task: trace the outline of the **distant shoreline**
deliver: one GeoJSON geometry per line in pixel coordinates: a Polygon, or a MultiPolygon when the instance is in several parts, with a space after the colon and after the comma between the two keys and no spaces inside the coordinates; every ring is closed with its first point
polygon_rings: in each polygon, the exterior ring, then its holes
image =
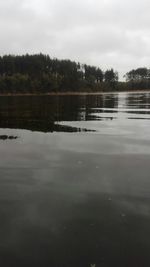
{"type": "Polygon", "coordinates": [[[72,91],[68,92],[58,92],[42,93],[10,93],[6,94],[6,93],[4,94],[0,93],[0,97],[5,96],[14,96],[12,97],[19,96],[66,96],[68,95],[73,96],[82,95],[80,96],[89,95],[98,95],[109,94],[126,93],[136,94],[143,93],[150,93],[150,89],[148,90],[139,90],[123,91],[116,91],[100,92],[70,92],[72,91]]]}

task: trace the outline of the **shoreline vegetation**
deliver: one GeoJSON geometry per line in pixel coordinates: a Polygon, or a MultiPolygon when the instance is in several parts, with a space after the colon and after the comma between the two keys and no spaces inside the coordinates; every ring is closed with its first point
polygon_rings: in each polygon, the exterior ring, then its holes
{"type": "Polygon", "coordinates": [[[105,71],[98,67],[82,64],[69,60],[59,60],[55,58],[53,59],[46,55],[40,54],[30,55],[26,54],[26,55],[17,56],[13,55],[7,55],[0,57],[0,96],[25,95],[78,95],[106,93],[129,92],[145,92],[150,91],[150,69],[144,68],[140,68],[130,71],[124,75],[126,81],[124,82],[119,81],[119,77],[118,72],[113,70],[112,68],[105,71]]]}
{"type": "Polygon", "coordinates": [[[16,96],[68,96],[75,96],[82,95],[80,96],[91,95],[102,95],[122,93],[137,94],[146,93],[150,93],[150,89],[145,89],[147,90],[140,90],[118,91],[106,91],[108,92],[101,91],[85,92],[67,92],[58,92],[42,93],[0,93],[0,97],[3,96],[9,96],[7,97],[16,96]]]}

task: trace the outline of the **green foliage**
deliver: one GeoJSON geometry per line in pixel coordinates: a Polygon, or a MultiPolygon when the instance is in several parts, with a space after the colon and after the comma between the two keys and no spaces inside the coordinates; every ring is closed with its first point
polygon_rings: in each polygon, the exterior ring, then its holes
{"type": "Polygon", "coordinates": [[[127,82],[128,81],[132,81],[137,82],[145,80],[150,79],[150,70],[146,68],[140,68],[136,69],[134,71],[134,69],[127,73],[126,73],[125,77],[127,82]]]}
{"type": "Polygon", "coordinates": [[[111,69],[106,71],[104,76],[105,82],[107,82],[114,83],[118,81],[118,74],[116,71],[115,73],[113,69],[111,69]]]}
{"type": "Polygon", "coordinates": [[[7,55],[0,57],[0,93],[43,93],[67,91],[73,91],[77,92],[84,91],[111,91],[113,90],[118,91],[133,90],[150,89],[150,69],[144,68],[140,68],[134,69],[128,72],[124,77],[126,78],[126,82],[118,82],[118,73],[113,70],[114,69],[109,69],[104,72],[98,67],[77,63],[73,61],[67,60],[59,60],[55,58],[51,59],[49,55],[45,55],[41,54],[30,55],[26,54],[21,56],[7,55]]]}
{"type": "Polygon", "coordinates": [[[104,73],[100,68],[94,66],[84,65],[68,60],[59,60],[55,58],[53,59],[46,55],[41,54],[31,55],[26,54],[21,56],[7,55],[0,57],[0,93],[48,93],[54,91],[96,91],[105,91],[114,89],[117,81],[117,75],[113,69],[108,70],[104,73]]]}
{"type": "Polygon", "coordinates": [[[102,83],[104,75],[101,69],[93,66],[82,65],[73,61],[67,60],[59,60],[55,58],[51,59],[48,55],[39,54],[35,55],[30,55],[26,54],[21,56],[7,55],[0,57],[0,93],[25,93],[32,92],[47,93],[53,91],[70,91],[91,90],[95,90],[98,84],[102,83]]]}
{"type": "Polygon", "coordinates": [[[145,68],[140,68],[134,69],[128,72],[125,76],[128,87],[129,88],[133,90],[150,89],[150,69],[148,69],[144,67],[145,68]]]}

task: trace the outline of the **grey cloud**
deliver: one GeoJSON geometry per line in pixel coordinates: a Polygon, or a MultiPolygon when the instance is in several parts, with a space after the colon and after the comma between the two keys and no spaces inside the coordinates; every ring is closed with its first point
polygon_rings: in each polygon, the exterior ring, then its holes
{"type": "Polygon", "coordinates": [[[149,31],[150,23],[150,15],[149,17],[150,3],[148,0],[128,0],[124,1],[118,0],[53,0],[0,0],[0,25],[1,41],[0,54],[10,53],[14,54],[31,53],[36,53],[43,52],[52,56],[62,58],[68,58],[85,63],[99,65],[103,69],[113,67],[122,73],[121,75],[134,67],[145,66],[149,67],[150,51],[150,35],[149,31]]]}

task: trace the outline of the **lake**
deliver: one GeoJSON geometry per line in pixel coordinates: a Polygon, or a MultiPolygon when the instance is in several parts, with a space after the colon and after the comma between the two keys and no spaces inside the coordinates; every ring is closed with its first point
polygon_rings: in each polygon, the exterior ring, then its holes
{"type": "Polygon", "coordinates": [[[5,267],[124,267],[141,267],[150,266],[150,118],[150,93],[125,93],[73,96],[16,96],[0,97],[0,266],[5,267]]]}

